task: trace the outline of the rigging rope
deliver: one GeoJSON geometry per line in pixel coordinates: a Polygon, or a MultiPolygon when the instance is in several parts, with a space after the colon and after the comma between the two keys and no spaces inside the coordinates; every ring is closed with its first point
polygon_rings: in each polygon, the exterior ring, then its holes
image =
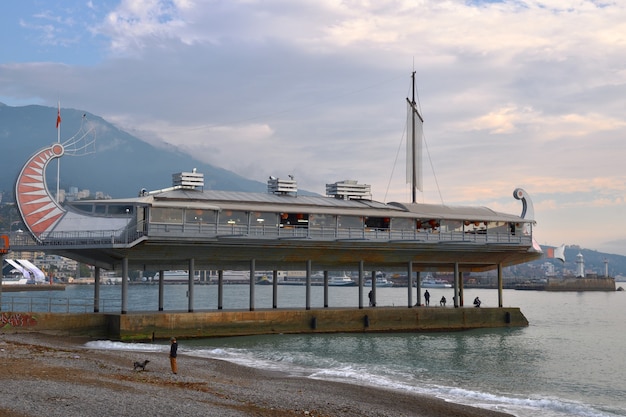
{"type": "Polygon", "coordinates": [[[95,144],[96,140],[96,132],[95,128],[87,119],[86,114],[83,114],[80,126],[77,132],[63,143],[64,153],[70,156],[82,156],[94,153],[96,152],[95,144]]]}
{"type": "MultiPolygon", "coordinates": [[[[396,155],[385,194],[383,202],[386,202],[387,197],[394,172],[398,161],[398,157],[406,136],[408,123],[405,122],[404,125],[405,126],[401,138],[396,155]]],[[[432,171],[435,183],[442,205],[445,204],[442,195],[441,191],[430,153],[426,139],[426,134],[422,131],[423,140],[431,169],[432,171]]],[[[423,117],[424,114],[422,110],[421,105],[419,98],[419,94],[417,91],[416,95],[417,99],[416,103],[420,113],[423,117]]],[[[422,196],[423,198],[423,191],[422,196]]]]}

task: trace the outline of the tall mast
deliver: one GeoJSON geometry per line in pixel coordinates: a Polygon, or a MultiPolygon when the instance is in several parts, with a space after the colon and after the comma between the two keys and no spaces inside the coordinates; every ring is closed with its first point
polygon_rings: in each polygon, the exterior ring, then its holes
{"type": "Polygon", "coordinates": [[[407,182],[410,182],[412,191],[412,203],[416,203],[416,192],[417,188],[421,188],[421,175],[418,174],[418,169],[421,169],[416,165],[422,161],[418,161],[418,156],[421,157],[421,135],[423,119],[417,109],[415,97],[415,71],[413,71],[411,76],[412,78],[412,97],[410,100],[407,98],[411,113],[411,124],[410,128],[411,134],[410,142],[406,142],[409,148],[407,154],[407,163],[410,164],[410,171],[407,165],[407,182]],[[418,120],[415,117],[419,118],[420,137],[417,136],[416,129],[418,120]]]}
{"type": "MultiPolygon", "coordinates": [[[[57,173],[56,196],[56,202],[59,203],[60,199],[60,158],[58,158],[57,161],[57,173]]],[[[60,99],[58,102],[58,110],[56,126],[57,128],[57,142],[60,143],[60,129],[61,125],[60,106],[60,99]]]]}
{"type": "Polygon", "coordinates": [[[416,101],[415,100],[415,70],[412,73],[412,98],[411,103],[413,111],[412,112],[412,124],[413,128],[411,129],[412,133],[412,148],[411,146],[412,151],[411,160],[413,161],[412,166],[412,179],[411,183],[412,195],[412,203],[416,203],[416,183],[417,175],[416,170],[417,168],[415,163],[416,159],[416,151],[415,144],[416,146],[415,130],[414,126],[415,126],[416,101]]]}

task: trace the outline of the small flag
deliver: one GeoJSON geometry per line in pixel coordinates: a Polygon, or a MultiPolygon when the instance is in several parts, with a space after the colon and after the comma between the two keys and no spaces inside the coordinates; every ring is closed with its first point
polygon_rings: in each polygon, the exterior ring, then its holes
{"type": "Polygon", "coordinates": [[[58,111],[56,123],[56,128],[58,129],[61,122],[60,110],[60,106],[58,109],[58,111]]]}
{"type": "Polygon", "coordinates": [[[565,246],[564,244],[559,247],[552,248],[552,247],[547,249],[546,257],[552,259],[558,259],[562,261],[564,264],[565,260],[565,256],[564,252],[565,250],[565,246]]]}

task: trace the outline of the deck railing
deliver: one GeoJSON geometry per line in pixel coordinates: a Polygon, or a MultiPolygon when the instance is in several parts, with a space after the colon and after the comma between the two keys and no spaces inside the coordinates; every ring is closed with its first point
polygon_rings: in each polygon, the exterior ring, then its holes
{"type": "MultiPolygon", "coordinates": [[[[44,296],[14,296],[2,294],[0,301],[0,311],[23,312],[69,313],[89,313],[94,311],[94,303],[93,298],[77,298],[44,296]]],[[[113,312],[120,311],[121,307],[121,299],[99,299],[99,312],[113,312]]]]}
{"type": "Polygon", "coordinates": [[[509,244],[526,246],[532,244],[532,235],[496,232],[474,233],[457,231],[447,232],[429,232],[418,230],[362,228],[306,227],[278,227],[235,225],[196,224],[192,225],[178,224],[153,224],[148,225],[146,232],[134,230],[83,231],[79,232],[50,232],[38,242],[29,233],[15,232],[10,233],[10,247],[26,250],[30,247],[36,247],[43,250],[42,246],[66,246],[113,247],[117,245],[128,245],[142,238],[180,238],[207,239],[234,237],[244,239],[300,239],[326,241],[347,240],[362,240],[378,242],[400,242],[449,243],[454,242],[484,244],[509,244]]]}

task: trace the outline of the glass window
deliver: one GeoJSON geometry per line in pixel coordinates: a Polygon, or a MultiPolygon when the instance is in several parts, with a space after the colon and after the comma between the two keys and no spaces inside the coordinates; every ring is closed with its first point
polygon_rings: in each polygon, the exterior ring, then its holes
{"type": "Polygon", "coordinates": [[[71,208],[72,207],[75,209],[85,212],[91,213],[93,209],[93,205],[91,204],[71,204],[71,208]]]}
{"type": "Polygon", "coordinates": [[[225,210],[220,213],[219,220],[219,224],[225,224],[234,225],[247,226],[248,222],[248,212],[242,211],[225,210]]]}
{"type": "Polygon", "coordinates": [[[162,223],[183,224],[183,209],[175,208],[151,208],[151,222],[158,223],[162,223]]]}
{"type": "Polygon", "coordinates": [[[365,226],[369,228],[384,229],[388,229],[390,224],[390,218],[386,217],[366,217],[365,220],[365,226]]]}
{"type": "Polygon", "coordinates": [[[114,205],[108,205],[108,214],[111,215],[123,215],[130,214],[134,212],[134,207],[130,205],[118,205],[112,204],[114,205]]]}
{"type": "Polygon", "coordinates": [[[278,223],[278,214],[274,212],[251,212],[251,226],[261,226],[265,225],[266,226],[277,227],[278,223]]]}
{"type": "Polygon", "coordinates": [[[191,209],[185,209],[185,223],[216,223],[216,212],[213,210],[191,209]]]}
{"type": "Polygon", "coordinates": [[[391,228],[394,230],[414,230],[416,227],[419,228],[419,225],[416,226],[415,219],[407,218],[392,218],[391,221],[391,228]]]}
{"type": "Polygon", "coordinates": [[[451,220],[442,220],[441,223],[441,231],[444,232],[459,232],[463,231],[463,224],[461,221],[451,220]]]}
{"type": "Polygon", "coordinates": [[[346,216],[340,215],[342,216],[338,216],[338,227],[341,228],[363,228],[363,217],[357,216],[346,216]]]}
{"type": "Polygon", "coordinates": [[[322,214],[310,214],[309,217],[309,223],[310,227],[315,227],[322,228],[320,227],[329,228],[334,228],[336,225],[336,216],[332,215],[322,214]]]}
{"type": "Polygon", "coordinates": [[[282,227],[288,226],[303,227],[308,227],[309,218],[309,214],[305,213],[280,213],[280,223],[282,227]]]}

